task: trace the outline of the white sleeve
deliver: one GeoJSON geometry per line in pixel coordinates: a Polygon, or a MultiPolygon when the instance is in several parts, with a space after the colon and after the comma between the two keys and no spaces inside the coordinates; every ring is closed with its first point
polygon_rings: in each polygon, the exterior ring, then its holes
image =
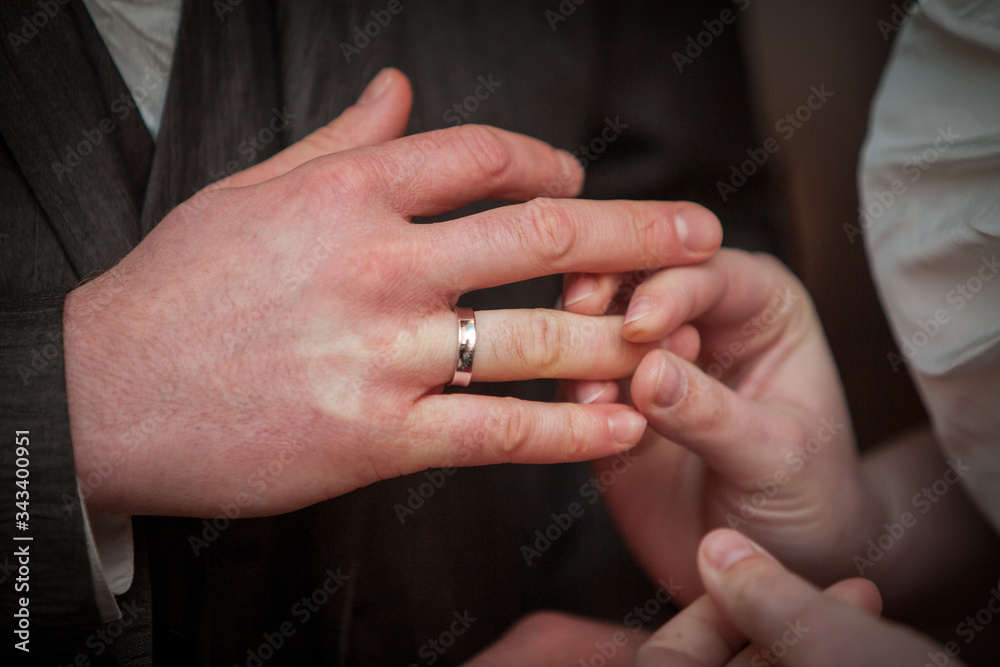
{"type": "Polygon", "coordinates": [[[104,623],[121,618],[121,613],[114,596],[124,594],[131,586],[134,574],[134,547],[132,534],[131,517],[119,515],[101,515],[94,517],[89,516],[82,494],[80,494],[82,512],[95,597],[102,620],[104,623]]]}
{"type": "Polygon", "coordinates": [[[962,476],[969,494],[996,528],[1000,529],[1000,214],[1000,5],[972,0],[924,0],[900,32],[873,107],[860,167],[861,206],[857,225],[844,226],[849,240],[863,234],[876,283],[902,354],[887,352],[886,361],[898,370],[909,369],[919,389],[945,453],[969,469],[962,476]]]}

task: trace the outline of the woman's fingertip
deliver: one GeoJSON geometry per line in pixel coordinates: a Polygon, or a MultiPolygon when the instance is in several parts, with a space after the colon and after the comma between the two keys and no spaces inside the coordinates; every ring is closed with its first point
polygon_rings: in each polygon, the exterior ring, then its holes
{"type": "Polygon", "coordinates": [[[732,530],[718,530],[707,535],[702,542],[702,548],[706,561],[714,568],[719,571],[724,572],[742,560],[760,553],[760,549],[750,540],[739,532],[732,530]]]}
{"type": "Polygon", "coordinates": [[[570,283],[563,298],[565,307],[571,306],[591,296],[597,291],[598,285],[597,279],[592,274],[578,274],[570,283]]]}
{"type": "Polygon", "coordinates": [[[576,383],[574,392],[578,403],[588,405],[593,403],[606,394],[613,385],[613,383],[606,381],[580,381],[576,383]]]}
{"type": "Polygon", "coordinates": [[[652,399],[654,406],[661,408],[670,408],[679,404],[684,398],[687,392],[687,377],[683,371],[669,355],[661,354],[660,367],[652,399]]]}
{"type": "Polygon", "coordinates": [[[651,314],[656,309],[656,302],[652,299],[648,297],[641,297],[630,304],[626,313],[623,324],[624,326],[637,321],[651,314]]]}
{"type": "Polygon", "coordinates": [[[639,442],[645,430],[647,423],[645,419],[637,413],[630,410],[623,410],[611,414],[607,419],[610,433],[618,445],[625,448],[629,448],[639,442]]]}
{"type": "Polygon", "coordinates": [[[374,102],[382,96],[386,92],[393,82],[393,70],[390,68],[385,68],[378,73],[366,87],[362,94],[359,98],[357,104],[362,105],[370,104],[374,102]]]}

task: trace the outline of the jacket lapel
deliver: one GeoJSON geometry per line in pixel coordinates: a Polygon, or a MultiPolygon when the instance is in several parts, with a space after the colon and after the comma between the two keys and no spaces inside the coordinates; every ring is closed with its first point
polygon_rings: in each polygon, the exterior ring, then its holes
{"type": "Polygon", "coordinates": [[[284,147],[289,132],[278,86],[273,10],[267,0],[246,0],[241,3],[184,2],[168,92],[139,230],[144,235],[174,207],[207,185],[262,161],[284,147]]]}
{"type": "Polygon", "coordinates": [[[56,5],[52,16],[40,11],[38,3],[16,0],[3,3],[0,9],[0,33],[6,36],[0,60],[0,126],[4,139],[55,232],[79,279],[113,265],[139,241],[138,211],[144,174],[142,167],[151,157],[152,143],[138,113],[102,43],[93,41],[96,33],[79,0],[73,0],[70,6],[56,5]],[[107,61],[94,61],[102,55],[107,61]]]}

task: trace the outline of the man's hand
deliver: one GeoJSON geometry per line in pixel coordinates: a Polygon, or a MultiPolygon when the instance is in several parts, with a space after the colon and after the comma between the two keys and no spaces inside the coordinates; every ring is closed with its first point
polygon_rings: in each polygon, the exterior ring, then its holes
{"type": "MultiPolygon", "coordinates": [[[[789,271],[769,256],[723,250],[705,264],[658,271],[634,290],[622,330],[626,339],[639,345],[662,340],[670,349],[649,351],[631,382],[631,400],[651,425],[643,442],[635,451],[641,461],[605,494],[627,540],[654,577],[676,576],[684,584],[683,595],[690,602],[699,590],[694,554],[702,537],[715,527],[732,527],[754,537],[794,569],[826,584],[849,574],[853,558],[886,518],[863,482],[846,404],[833,360],[806,291],[789,271]]],[[[567,306],[579,313],[594,313],[608,307],[621,279],[611,276],[588,277],[599,287],[590,296],[567,306]]],[[[596,403],[615,399],[617,388],[608,384],[596,403]]],[[[580,293],[577,277],[570,281],[566,294],[580,293]]],[[[587,383],[585,390],[602,389],[601,383],[587,383]]]]}
{"type": "MultiPolygon", "coordinates": [[[[175,209],[115,268],[70,293],[66,303],[65,330],[69,409],[79,477],[103,479],[86,500],[91,511],[211,516],[236,501],[248,516],[292,510],[385,478],[436,466],[581,460],[612,454],[638,442],[646,421],[629,406],[542,404],[472,395],[441,395],[455,368],[457,332],[453,305],[467,291],[565,271],[606,272],[704,261],[718,248],[722,232],[714,215],[690,203],[591,202],[534,197],[576,195],[584,174],[570,155],[531,138],[488,127],[465,126],[388,141],[403,131],[411,97],[404,76],[390,70],[372,84],[362,101],[325,129],[260,165],[205,190],[175,209]],[[434,225],[411,225],[411,216],[429,216],[486,198],[529,201],[434,225]]],[[[546,377],[602,378],[628,376],[652,345],[624,343],[620,318],[592,318],[545,310],[478,312],[474,382],[546,377]]]]}

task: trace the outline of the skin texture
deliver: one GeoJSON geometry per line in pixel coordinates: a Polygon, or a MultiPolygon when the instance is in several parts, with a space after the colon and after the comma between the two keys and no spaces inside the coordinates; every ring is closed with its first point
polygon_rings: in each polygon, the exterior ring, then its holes
{"type": "MultiPolygon", "coordinates": [[[[402,138],[413,93],[401,72],[387,69],[374,80],[359,102],[331,124],[266,162],[205,189],[175,209],[117,266],[67,295],[64,321],[68,400],[78,477],[102,481],[88,490],[89,512],[213,516],[235,501],[247,516],[290,511],[386,478],[437,466],[583,460],[613,454],[637,443],[646,421],[629,405],[530,404],[516,399],[440,393],[455,369],[456,321],[452,306],[467,291],[564,271],[607,272],[701,262],[712,255],[721,243],[721,229],[714,215],[692,203],[594,202],[558,199],[578,194],[584,174],[572,157],[539,141],[493,128],[470,125],[402,138]],[[412,225],[410,218],[445,212],[482,198],[523,202],[436,225],[412,225]]],[[[534,310],[480,313],[473,380],[627,377],[655,344],[628,343],[620,337],[621,319],[534,310]]]]}

